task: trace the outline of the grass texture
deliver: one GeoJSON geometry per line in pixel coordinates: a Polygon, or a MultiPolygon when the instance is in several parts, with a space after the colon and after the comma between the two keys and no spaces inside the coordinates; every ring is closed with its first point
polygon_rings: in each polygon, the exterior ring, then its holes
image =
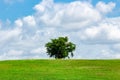
{"type": "Polygon", "coordinates": [[[14,60],[12,61],[0,61],[0,80],[120,80],[120,60],[14,60]]]}

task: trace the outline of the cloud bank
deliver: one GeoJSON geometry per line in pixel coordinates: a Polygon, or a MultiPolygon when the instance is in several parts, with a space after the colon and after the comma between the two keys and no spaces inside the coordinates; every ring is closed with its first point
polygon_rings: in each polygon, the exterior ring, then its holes
{"type": "Polygon", "coordinates": [[[74,51],[75,56],[73,58],[97,59],[120,58],[120,53],[119,55],[120,49],[120,25],[119,20],[120,22],[120,17],[107,17],[106,15],[110,13],[115,8],[116,4],[112,2],[106,3],[99,1],[95,6],[90,3],[91,2],[83,1],[75,1],[68,3],[56,3],[52,0],[43,0],[32,8],[36,11],[33,15],[29,15],[21,18],[19,18],[12,23],[7,24],[0,22],[0,49],[1,47],[0,54],[0,60],[9,59],[21,59],[44,58],[48,58],[44,45],[52,38],[55,38],[61,36],[68,36],[72,42],[76,44],[77,48],[75,52],[74,51]],[[6,27],[8,28],[3,28],[6,27]]]}

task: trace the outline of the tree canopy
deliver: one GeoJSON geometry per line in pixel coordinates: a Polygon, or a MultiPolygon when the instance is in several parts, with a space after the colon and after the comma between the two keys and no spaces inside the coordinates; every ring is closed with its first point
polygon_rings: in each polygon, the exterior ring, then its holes
{"type": "Polygon", "coordinates": [[[48,55],[51,57],[53,57],[57,59],[65,58],[68,57],[69,59],[69,54],[70,52],[72,57],[74,56],[73,53],[74,49],[75,51],[76,45],[71,42],[68,42],[68,37],[60,37],[56,39],[51,39],[51,42],[46,43],[45,47],[46,47],[48,55]]]}

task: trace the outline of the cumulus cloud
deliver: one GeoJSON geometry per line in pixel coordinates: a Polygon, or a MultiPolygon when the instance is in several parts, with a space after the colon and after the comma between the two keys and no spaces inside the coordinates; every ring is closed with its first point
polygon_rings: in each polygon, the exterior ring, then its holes
{"type": "Polygon", "coordinates": [[[103,2],[99,1],[101,2],[98,2],[96,6],[97,10],[98,10],[102,13],[104,14],[112,11],[112,10],[115,6],[115,3],[111,2],[110,2],[107,4],[103,2]]]}
{"type": "Polygon", "coordinates": [[[24,26],[23,25],[23,24],[22,20],[19,19],[15,21],[15,26],[20,27],[24,26]]]}
{"type": "Polygon", "coordinates": [[[0,38],[0,43],[5,43],[10,40],[12,39],[16,39],[21,33],[21,30],[17,28],[16,28],[12,30],[0,30],[0,34],[1,40],[0,38]]]}
{"type": "Polygon", "coordinates": [[[109,18],[111,19],[108,18],[104,20],[96,26],[93,26],[85,29],[81,35],[82,35],[81,38],[82,39],[88,41],[90,40],[94,42],[94,44],[96,40],[96,43],[101,43],[99,44],[103,43],[107,43],[105,44],[110,43],[116,42],[114,43],[120,42],[120,35],[119,37],[120,31],[119,20],[120,18],[109,18]]]}
{"type": "Polygon", "coordinates": [[[2,24],[0,25],[3,29],[0,29],[0,38],[1,36],[0,42],[4,45],[0,45],[1,49],[0,59],[2,59],[6,57],[6,59],[12,59],[13,57],[9,56],[11,55],[15,55],[14,59],[36,58],[48,58],[46,52],[44,45],[47,42],[52,38],[55,38],[61,36],[68,36],[72,42],[73,41],[77,45],[77,49],[75,53],[75,57],[73,58],[116,58],[120,57],[118,51],[117,54],[113,56],[114,52],[115,51],[110,50],[111,48],[111,44],[112,42],[112,46],[118,43],[120,43],[120,35],[119,37],[120,31],[120,26],[119,28],[120,22],[119,24],[120,19],[119,17],[113,18],[109,18],[104,15],[106,15],[110,12],[112,11],[116,4],[112,2],[106,3],[100,1],[94,6],[89,2],[91,1],[78,1],[78,0],[68,3],[56,3],[52,0],[42,0],[40,3],[34,6],[35,13],[18,19],[14,21],[14,24],[12,24],[13,27],[9,29],[4,29],[2,24]],[[86,44],[86,43],[90,43],[91,44],[86,44]]]}
{"type": "Polygon", "coordinates": [[[33,16],[26,16],[28,17],[24,17],[23,20],[24,24],[26,24],[28,26],[36,26],[36,22],[33,16]]]}
{"type": "Polygon", "coordinates": [[[93,5],[88,2],[85,2],[75,1],[68,4],[64,3],[62,4],[58,3],[54,3],[53,0],[47,0],[49,1],[42,0],[44,1],[40,3],[34,7],[34,8],[37,12],[35,16],[36,17],[37,17],[39,21],[40,21],[47,26],[47,25],[51,26],[55,26],[63,28],[72,29],[79,29],[79,28],[87,26],[92,24],[101,20],[102,16],[99,12],[94,6],[93,8],[93,5]]]}

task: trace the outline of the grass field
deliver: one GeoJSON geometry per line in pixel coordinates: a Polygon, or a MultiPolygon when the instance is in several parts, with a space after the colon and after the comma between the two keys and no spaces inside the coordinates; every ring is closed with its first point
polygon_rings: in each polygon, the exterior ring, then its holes
{"type": "Polygon", "coordinates": [[[0,80],[120,80],[120,60],[17,60],[13,61],[1,61],[0,64],[0,80]]]}

